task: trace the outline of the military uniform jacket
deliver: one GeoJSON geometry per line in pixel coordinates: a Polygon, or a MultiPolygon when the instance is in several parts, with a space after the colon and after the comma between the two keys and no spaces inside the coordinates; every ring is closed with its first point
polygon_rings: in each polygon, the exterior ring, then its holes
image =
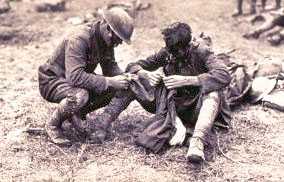
{"type": "MultiPolygon", "coordinates": [[[[129,72],[135,73],[142,69],[153,71],[161,67],[162,67],[166,75],[174,75],[193,76],[197,76],[200,82],[200,86],[190,86],[182,87],[177,89],[176,101],[177,109],[180,107],[195,107],[192,109],[200,109],[201,105],[202,105],[201,100],[202,96],[211,92],[217,91],[221,94],[223,89],[230,83],[231,77],[227,69],[227,66],[219,59],[215,56],[210,47],[202,38],[198,38],[200,39],[195,39],[190,43],[186,49],[186,55],[185,59],[181,60],[177,60],[173,55],[168,52],[167,48],[161,48],[159,52],[149,57],[144,60],[140,60],[136,62],[132,63],[128,65],[127,70],[129,72]]],[[[227,106],[223,96],[221,95],[222,102],[220,108],[224,117],[223,118],[227,124],[230,119],[229,107],[227,106]]]]}
{"type": "Polygon", "coordinates": [[[66,36],[57,47],[51,57],[47,62],[39,67],[39,84],[41,95],[47,99],[52,94],[52,90],[58,87],[63,82],[70,84],[71,87],[77,87],[82,88],[100,93],[104,91],[108,88],[107,82],[104,76],[112,76],[120,74],[121,70],[118,66],[114,58],[114,48],[107,48],[100,35],[99,29],[100,23],[99,21],[94,23],[85,25],[78,28],[73,31],[66,36]],[[99,63],[101,67],[104,75],[99,75],[93,72],[99,63]]]}
{"type": "Polygon", "coordinates": [[[173,74],[188,76],[197,76],[201,84],[202,93],[207,93],[220,90],[225,87],[230,83],[231,78],[226,66],[223,61],[217,58],[211,50],[210,46],[202,41],[194,40],[188,45],[186,52],[186,58],[183,60],[178,60],[164,48],[160,49],[160,51],[144,60],[140,60],[134,63],[129,64],[127,71],[134,72],[144,69],[149,71],[153,71],[159,68],[159,67],[163,67],[166,75],[175,75],[173,74]]]}

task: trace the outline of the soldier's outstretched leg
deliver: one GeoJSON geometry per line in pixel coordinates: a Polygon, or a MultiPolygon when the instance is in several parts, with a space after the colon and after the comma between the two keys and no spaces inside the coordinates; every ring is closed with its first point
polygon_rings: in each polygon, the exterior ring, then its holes
{"type": "Polygon", "coordinates": [[[63,136],[62,125],[62,123],[66,120],[70,118],[84,106],[86,105],[89,99],[89,95],[87,90],[82,89],[74,89],[74,94],[70,94],[65,98],[61,101],[56,109],[53,113],[50,120],[45,124],[46,131],[52,142],[59,145],[71,145],[70,141],[63,136]]]}
{"type": "Polygon", "coordinates": [[[267,19],[265,23],[255,30],[246,34],[245,34],[242,36],[248,39],[252,38],[256,38],[255,39],[259,38],[260,35],[265,32],[272,29],[276,26],[277,26],[273,20],[271,19],[267,19]]]}
{"type": "Polygon", "coordinates": [[[90,142],[97,143],[102,143],[106,138],[108,130],[108,129],[113,121],[114,122],[119,116],[121,112],[125,110],[128,106],[134,99],[134,95],[129,91],[125,91],[118,94],[117,93],[115,97],[113,97],[109,104],[104,107],[103,109],[103,113],[99,115],[94,118],[92,118],[91,129],[91,133],[89,137],[90,141],[90,142]]]}
{"type": "Polygon", "coordinates": [[[220,104],[220,97],[218,93],[219,92],[212,92],[207,95],[204,96],[202,104],[196,124],[192,138],[190,140],[190,145],[186,156],[189,161],[192,162],[197,162],[197,163],[201,162],[205,160],[204,153],[204,144],[205,138],[207,134],[211,129],[213,125],[215,119],[219,112],[220,104]]]}

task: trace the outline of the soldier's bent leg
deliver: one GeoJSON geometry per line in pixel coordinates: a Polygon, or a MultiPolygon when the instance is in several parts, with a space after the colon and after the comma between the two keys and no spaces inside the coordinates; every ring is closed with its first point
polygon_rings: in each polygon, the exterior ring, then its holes
{"type": "Polygon", "coordinates": [[[60,145],[69,145],[70,141],[64,138],[63,135],[61,126],[64,121],[70,118],[76,113],[83,107],[86,105],[89,99],[89,95],[87,90],[76,88],[74,88],[74,93],[70,94],[65,98],[61,101],[56,109],[53,113],[51,118],[46,124],[46,131],[52,142],[53,142],[60,145]]]}
{"type": "Polygon", "coordinates": [[[103,113],[93,118],[91,129],[91,133],[89,137],[90,141],[96,143],[101,143],[106,139],[108,128],[110,127],[111,123],[115,121],[119,116],[121,112],[125,110],[128,106],[134,99],[134,95],[129,91],[123,91],[115,95],[110,102],[110,103],[103,108],[103,113]]]}
{"type": "Polygon", "coordinates": [[[212,92],[203,97],[202,105],[199,114],[195,127],[193,135],[191,139],[190,140],[190,145],[187,154],[187,158],[189,161],[196,162],[201,162],[205,160],[204,153],[204,143],[203,143],[208,132],[209,132],[213,125],[215,119],[219,112],[220,102],[220,97],[218,93],[219,92],[212,92]]]}
{"type": "Polygon", "coordinates": [[[276,27],[276,25],[272,19],[268,19],[266,23],[265,23],[260,27],[256,30],[255,31],[258,36],[263,33],[272,29],[275,27],[276,27]]]}

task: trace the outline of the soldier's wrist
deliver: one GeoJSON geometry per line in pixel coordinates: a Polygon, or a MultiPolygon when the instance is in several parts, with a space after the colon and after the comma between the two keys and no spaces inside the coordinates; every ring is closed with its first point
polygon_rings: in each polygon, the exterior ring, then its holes
{"type": "Polygon", "coordinates": [[[147,71],[142,69],[138,71],[137,74],[139,77],[145,78],[147,75],[147,71]]]}
{"type": "Polygon", "coordinates": [[[106,82],[107,88],[113,88],[113,82],[111,78],[112,77],[104,77],[106,78],[106,82]]]}
{"type": "Polygon", "coordinates": [[[186,76],[186,82],[190,85],[196,86],[200,86],[200,81],[198,77],[196,76],[186,76]]]}

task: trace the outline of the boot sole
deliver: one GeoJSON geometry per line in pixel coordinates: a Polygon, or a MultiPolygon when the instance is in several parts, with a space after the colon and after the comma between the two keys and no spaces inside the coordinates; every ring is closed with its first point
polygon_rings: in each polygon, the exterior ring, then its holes
{"type": "Polygon", "coordinates": [[[204,161],[205,160],[201,157],[197,155],[190,155],[192,156],[188,156],[187,159],[189,162],[196,163],[200,163],[204,161]]]}

